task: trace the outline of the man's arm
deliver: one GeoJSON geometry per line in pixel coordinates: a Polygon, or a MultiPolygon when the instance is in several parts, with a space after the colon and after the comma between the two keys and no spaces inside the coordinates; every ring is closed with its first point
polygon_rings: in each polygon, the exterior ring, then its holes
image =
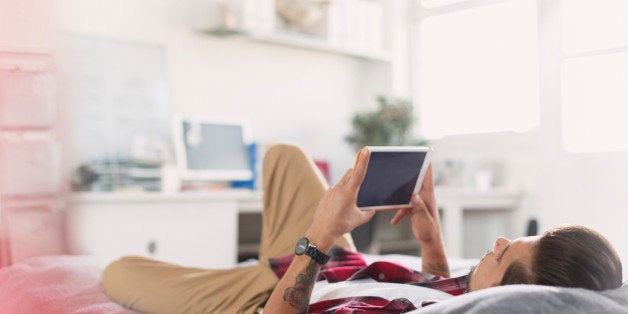
{"type": "Polygon", "coordinates": [[[430,164],[419,193],[412,196],[411,204],[411,208],[399,210],[390,223],[395,225],[406,216],[410,216],[414,236],[419,242],[421,246],[422,268],[423,272],[446,277],[450,276],[449,268],[445,252],[441,234],[441,230],[440,219],[434,193],[433,174],[432,166],[430,164]]]}
{"type": "MultiPolygon", "coordinates": [[[[320,265],[306,255],[297,255],[293,260],[287,271],[275,288],[271,296],[264,309],[264,313],[304,313],[307,311],[312,290],[320,269],[320,265]]],[[[321,231],[315,231],[310,228],[305,235],[321,252],[328,253],[335,241],[332,236],[321,234],[321,231]]]]}
{"type": "MultiPolygon", "coordinates": [[[[322,252],[327,253],[339,237],[371,219],[375,211],[362,211],[357,208],[357,193],[366,173],[369,157],[369,151],[363,148],[360,152],[355,168],[348,170],[338,184],[326,191],[314,214],[312,223],[304,235],[322,252]]],[[[312,290],[321,266],[306,255],[299,255],[294,258],[288,269],[273,291],[264,309],[264,313],[303,313],[307,311],[312,290]]]]}

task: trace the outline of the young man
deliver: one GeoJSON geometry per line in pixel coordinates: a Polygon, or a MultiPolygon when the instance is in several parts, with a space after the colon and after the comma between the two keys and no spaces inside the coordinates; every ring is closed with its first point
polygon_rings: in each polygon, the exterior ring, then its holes
{"type": "MultiPolygon", "coordinates": [[[[345,248],[354,249],[348,232],[371,219],[375,212],[359,210],[356,206],[357,192],[366,172],[369,156],[368,150],[361,150],[355,169],[348,170],[336,186],[328,188],[312,161],[298,148],[286,145],[278,145],[269,149],[264,161],[264,207],[259,265],[223,270],[209,270],[183,267],[138,257],[123,258],[111,264],[104,272],[102,285],[111,299],[132,309],[144,312],[172,313],[179,312],[248,312],[253,312],[263,306],[265,313],[306,312],[319,269],[329,259],[326,255],[334,244],[345,248]],[[270,259],[290,254],[297,253],[280,280],[271,269],[270,259]]],[[[580,226],[567,226],[551,230],[538,237],[521,238],[511,242],[504,238],[498,239],[492,252],[487,253],[476,268],[467,277],[448,280],[468,290],[477,290],[497,285],[521,283],[579,287],[597,290],[617,288],[622,284],[621,263],[609,243],[597,233],[580,226]]],[[[412,208],[399,210],[391,223],[396,224],[407,215],[411,220],[413,232],[422,249],[422,272],[449,278],[449,270],[440,232],[440,221],[434,196],[431,166],[419,194],[412,196],[412,208]]],[[[435,287],[444,287],[435,281],[425,283],[435,287]]]]}

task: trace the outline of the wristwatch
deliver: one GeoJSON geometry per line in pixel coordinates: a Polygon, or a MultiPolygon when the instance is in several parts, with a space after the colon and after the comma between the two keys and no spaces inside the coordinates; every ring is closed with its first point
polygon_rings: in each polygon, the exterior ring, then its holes
{"type": "Polygon", "coordinates": [[[297,241],[295,248],[295,255],[302,255],[304,254],[308,256],[313,260],[319,264],[322,265],[326,264],[330,258],[330,256],[318,250],[316,246],[310,243],[309,239],[307,237],[303,237],[297,241]]]}

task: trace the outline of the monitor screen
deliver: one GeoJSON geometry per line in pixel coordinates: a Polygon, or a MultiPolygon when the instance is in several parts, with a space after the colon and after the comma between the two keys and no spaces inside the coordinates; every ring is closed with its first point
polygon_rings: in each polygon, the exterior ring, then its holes
{"type": "Polygon", "coordinates": [[[248,145],[245,141],[242,123],[203,120],[181,119],[180,124],[180,144],[180,161],[184,166],[184,178],[227,181],[232,180],[247,180],[253,177],[248,145]]]}

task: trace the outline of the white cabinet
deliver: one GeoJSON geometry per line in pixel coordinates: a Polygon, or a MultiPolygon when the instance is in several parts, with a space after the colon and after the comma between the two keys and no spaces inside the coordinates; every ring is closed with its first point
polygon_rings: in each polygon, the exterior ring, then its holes
{"type": "MultiPolygon", "coordinates": [[[[79,193],[71,197],[67,217],[69,248],[72,253],[95,255],[107,263],[126,255],[140,255],[187,266],[207,268],[226,268],[236,265],[238,253],[248,256],[256,256],[261,221],[259,216],[243,219],[242,214],[260,214],[262,207],[262,192],[245,190],[225,190],[199,193],[164,194],[154,193],[79,193]],[[239,230],[241,240],[246,240],[238,245],[239,230]]],[[[520,191],[506,190],[479,192],[473,190],[436,188],[436,197],[441,211],[445,245],[449,255],[453,257],[463,256],[463,247],[469,244],[464,237],[465,212],[484,212],[490,215],[511,212],[516,209],[522,196],[520,191]]],[[[418,247],[409,228],[408,222],[386,235],[376,231],[375,241],[379,241],[380,253],[408,252],[418,247]]],[[[377,213],[387,224],[392,212],[377,213]]],[[[492,230],[482,230],[488,234],[492,230]]]]}
{"type": "MultiPolygon", "coordinates": [[[[452,188],[438,187],[434,190],[441,217],[442,231],[445,248],[448,256],[453,257],[476,258],[489,248],[497,236],[507,236],[514,233],[511,221],[523,195],[521,191],[509,189],[498,189],[483,191],[466,188],[452,188]]],[[[412,233],[410,220],[405,219],[397,226],[390,226],[389,222],[396,212],[391,211],[384,211],[376,214],[373,240],[371,244],[370,253],[381,254],[396,253],[415,254],[419,252],[419,245],[412,233]]]]}
{"type": "MultiPolygon", "coordinates": [[[[519,205],[523,196],[522,191],[510,189],[498,189],[486,191],[464,188],[435,188],[435,194],[437,202],[442,214],[442,231],[448,257],[479,257],[477,256],[468,256],[465,251],[475,252],[479,253],[491,248],[492,241],[486,245],[479,243],[470,243],[474,240],[465,236],[465,228],[471,224],[466,214],[477,213],[484,213],[485,218],[484,229],[477,231],[486,235],[497,236],[507,235],[499,232],[503,230],[513,229],[513,226],[502,226],[494,226],[488,223],[490,217],[506,214],[508,222],[519,205]]],[[[523,228],[523,224],[517,227],[523,228]]]]}
{"type": "Polygon", "coordinates": [[[110,262],[120,257],[130,255],[139,255],[188,266],[208,268],[223,268],[235,266],[237,258],[237,248],[238,216],[239,211],[256,210],[261,202],[261,193],[249,191],[228,191],[170,195],[155,193],[76,193],[71,199],[68,211],[68,239],[71,252],[77,254],[89,254],[97,256],[105,262],[110,262]]]}

